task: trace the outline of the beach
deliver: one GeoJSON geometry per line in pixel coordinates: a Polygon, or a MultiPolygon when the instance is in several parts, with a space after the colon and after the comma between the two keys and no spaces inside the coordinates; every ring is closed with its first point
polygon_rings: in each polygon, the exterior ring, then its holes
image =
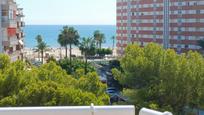
{"type": "MultiPolygon", "coordinates": [[[[54,57],[56,60],[63,59],[65,56],[65,48],[48,48],[44,53],[44,58],[47,59],[50,57],[54,57]]],[[[24,58],[25,58],[31,61],[39,61],[41,57],[38,52],[36,52],[34,48],[24,48],[23,55],[24,53],[24,58]]],[[[78,57],[84,56],[80,53],[82,52],[78,49],[80,48],[72,48],[72,55],[78,57]]],[[[116,47],[113,51],[113,55],[111,56],[117,56],[116,49],[116,47]]],[[[69,56],[69,48],[68,50],[68,58],[69,56]]]]}

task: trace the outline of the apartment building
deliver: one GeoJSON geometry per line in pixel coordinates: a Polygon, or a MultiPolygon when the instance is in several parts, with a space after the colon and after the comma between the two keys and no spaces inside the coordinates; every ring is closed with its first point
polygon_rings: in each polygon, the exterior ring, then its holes
{"type": "Polygon", "coordinates": [[[18,7],[17,2],[16,4],[15,0],[0,0],[0,53],[3,53],[9,55],[12,61],[15,61],[19,59],[23,59],[23,53],[22,51],[24,47],[23,37],[24,38],[23,28],[25,25],[24,21],[23,23],[23,18],[24,16],[22,10],[24,9],[18,7]]]}
{"type": "Polygon", "coordinates": [[[197,43],[197,41],[204,38],[204,0],[117,0],[117,42],[118,54],[122,54],[127,44],[134,43],[138,43],[142,47],[151,42],[161,44],[165,49],[170,48],[174,49],[179,53],[191,50],[199,50],[200,48],[197,43]]]}

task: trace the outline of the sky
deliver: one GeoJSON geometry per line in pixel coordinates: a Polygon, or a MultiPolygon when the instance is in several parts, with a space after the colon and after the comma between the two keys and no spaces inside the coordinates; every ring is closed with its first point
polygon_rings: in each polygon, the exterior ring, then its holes
{"type": "Polygon", "coordinates": [[[63,25],[67,24],[70,25],[115,25],[116,23],[116,0],[16,0],[17,4],[24,9],[25,19],[24,19],[27,25],[63,25]]]}

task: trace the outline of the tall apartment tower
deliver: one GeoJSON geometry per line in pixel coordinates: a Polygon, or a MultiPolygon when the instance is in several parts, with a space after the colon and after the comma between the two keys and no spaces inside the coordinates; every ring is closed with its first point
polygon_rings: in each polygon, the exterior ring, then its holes
{"type": "Polygon", "coordinates": [[[197,45],[197,41],[204,38],[204,0],[117,0],[117,42],[118,54],[122,54],[127,44],[134,43],[138,43],[142,47],[151,42],[154,42],[162,45],[165,49],[170,48],[175,49],[179,53],[191,50],[198,50],[201,48],[197,45]]]}
{"type": "Polygon", "coordinates": [[[25,25],[24,21],[23,23],[23,18],[24,16],[22,10],[22,8],[18,8],[17,3],[14,1],[16,0],[0,0],[0,53],[3,53],[9,55],[12,61],[15,61],[19,59],[23,59],[23,53],[22,51],[24,47],[23,37],[24,38],[23,28],[25,25]]]}

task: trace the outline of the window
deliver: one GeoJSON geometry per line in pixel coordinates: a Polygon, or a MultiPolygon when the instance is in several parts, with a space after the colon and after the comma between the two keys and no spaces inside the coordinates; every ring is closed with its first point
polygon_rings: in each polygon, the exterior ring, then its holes
{"type": "Polygon", "coordinates": [[[196,3],[195,1],[194,6],[197,6],[197,2],[196,3]]]}
{"type": "Polygon", "coordinates": [[[200,14],[202,12],[200,10],[196,10],[196,14],[200,14]]]}
{"type": "Polygon", "coordinates": [[[134,34],[132,34],[132,38],[134,38],[134,34]]]}
{"type": "Polygon", "coordinates": [[[189,45],[185,45],[185,49],[188,49],[189,47],[189,45]]]}
{"type": "Polygon", "coordinates": [[[132,12],[132,16],[134,16],[134,12],[132,12]]]}
{"type": "Polygon", "coordinates": [[[4,10],[2,10],[2,16],[8,16],[8,11],[4,10]]]}
{"type": "Polygon", "coordinates": [[[178,14],[182,14],[182,11],[180,10],[178,10],[178,14]]]}
{"type": "Polygon", "coordinates": [[[179,37],[176,39],[181,40],[181,36],[177,36],[179,37]]]}
{"type": "Polygon", "coordinates": [[[190,4],[191,3],[187,2],[187,6],[190,6],[190,4]]]}
{"type": "Polygon", "coordinates": [[[14,14],[13,10],[9,10],[9,19],[13,19],[14,18],[13,15],[14,17],[13,12],[14,14]]]}
{"type": "Polygon", "coordinates": [[[182,30],[182,28],[180,27],[178,27],[178,31],[181,32],[182,30]]]}

